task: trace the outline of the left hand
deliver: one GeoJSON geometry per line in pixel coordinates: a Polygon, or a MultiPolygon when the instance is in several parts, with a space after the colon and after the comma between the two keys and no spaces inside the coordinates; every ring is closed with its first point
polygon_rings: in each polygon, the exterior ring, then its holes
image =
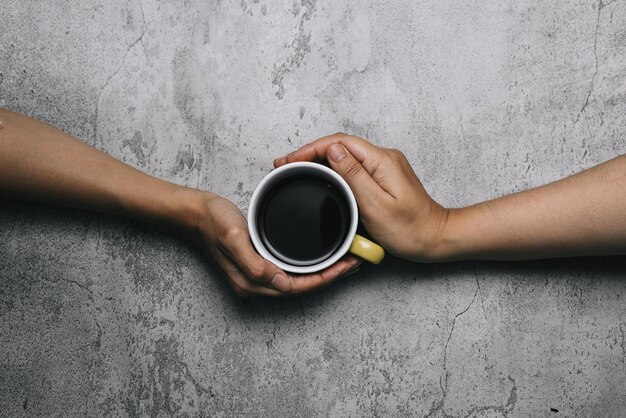
{"type": "Polygon", "coordinates": [[[201,192],[199,218],[196,226],[192,231],[192,236],[210,256],[214,258],[226,274],[231,286],[239,296],[283,296],[304,294],[326,286],[345,274],[354,270],[362,261],[356,257],[349,255],[326,269],[316,273],[304,275],[294,275],[285,272],[269,261],[260,256],[253,248],[245,219],[237,206],[228,200],[212,193],[201,192]]]}

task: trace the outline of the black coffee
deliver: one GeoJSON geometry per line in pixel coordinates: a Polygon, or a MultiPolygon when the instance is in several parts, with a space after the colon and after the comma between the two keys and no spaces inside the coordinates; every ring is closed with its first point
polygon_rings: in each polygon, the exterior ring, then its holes
{"type": "Polygon", "coordinates": [[[330,181],[314,174],[298,174],[280,180],[269,189],[260,203],[257,220],[261,239],[269,251],[280,260],[295,265],[310,265],[318,263],[331,256],[343,243],[348,232],[350,220],[350,211],[348,202],[340,190],[330,181]]]}

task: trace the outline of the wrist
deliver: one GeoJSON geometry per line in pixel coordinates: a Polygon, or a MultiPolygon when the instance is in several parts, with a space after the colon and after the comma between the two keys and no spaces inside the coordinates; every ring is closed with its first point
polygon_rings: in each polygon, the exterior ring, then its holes
{"type": "Polygon", "coordinates": [[[456,209],[449,209],[445,208],[438,234],[435,238],[427,247],[424,252],[423,258],[427,262],[439,262],[454,261],[462,258],[462,253],[460,243],[460,239],[463,221],[465,214],[465,208],[456,209]]]}
{"type": "Polygon", "coordinates": [[[217,196],[212,193],[186,187],[155,179],[153,183],[144,184],[142,188],[133,193],[125,193],[130,198],[121,198],[121,203],[126,214],[136,218],[169,225],[186,233],[191,233],[196,230],[206,211],[206,201],[217,196]]]}
{"type": "Polygon", "coordinates": [[[183,187],[174,191],[171,196],[171,211],[170,220],[175,226],[188,233],[195,233],[199,228],[201,222],[206,216],[206,212],[208,207],[207,202],[217,197],[214,193],[183,187]]]}

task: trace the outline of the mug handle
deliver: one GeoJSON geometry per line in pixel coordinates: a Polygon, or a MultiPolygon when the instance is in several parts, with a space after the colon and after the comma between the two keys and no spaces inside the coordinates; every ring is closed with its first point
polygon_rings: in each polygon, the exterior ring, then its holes
{"type": "Polygon", "coordinates": [[[357,234],[356,233],[349,249],[349,252],[371,263],[376,265],[380,263],[383,259],[385,255],[384,249],[379,245],[357,234]]]}

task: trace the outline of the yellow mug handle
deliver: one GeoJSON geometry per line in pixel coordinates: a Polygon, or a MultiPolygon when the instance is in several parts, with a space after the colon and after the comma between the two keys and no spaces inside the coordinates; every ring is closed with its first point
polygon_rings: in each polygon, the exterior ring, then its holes
{"type": "Polygon", "coordinates": [[[373,264],[377,265],[384,259],[385,253],[384,249],[379,245],[357,234],[356,233],[354,238],[349,249],[349,252],[373,264]]]}

